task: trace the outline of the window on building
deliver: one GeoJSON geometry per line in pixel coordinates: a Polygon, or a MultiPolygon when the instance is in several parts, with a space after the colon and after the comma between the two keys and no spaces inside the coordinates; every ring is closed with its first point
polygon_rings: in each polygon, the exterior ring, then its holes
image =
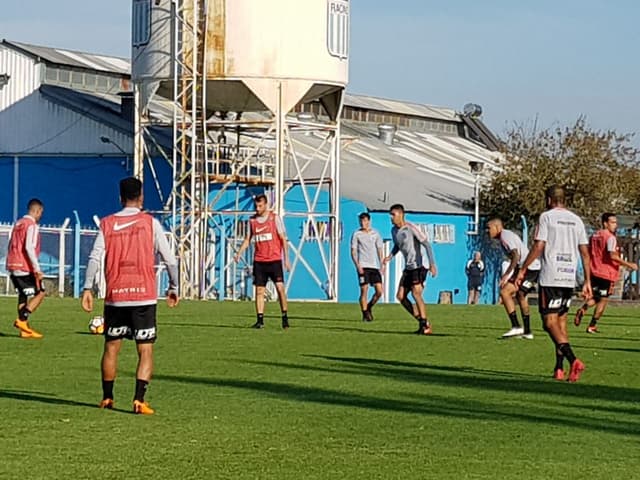
{"type": "Polygon", "coordinates": [[[133,13],[132,20],[133,24],[132,33],[133,46],[140,46],[145,45],[149,42],[151,33],[151,0],[134,0],[133,5],[133,13]]]}
{"type": "Polygon", "coordinates": [[[455,244],[455,226],[451,224],[415,224],[422,233],[425,234],[432,243],[436,243],[455,244]]]}
{"type": "MultiPolygon", "coordinates": [[[[314,241],[319,238],[322,241],[330,241],[331,225],[332,222],[328,221],[308,220],[303,225],[306,235],[306,241],[314,241]]],[[[338,226],[339,230],[338,235],[340,240],[342,240],[343,232],[343,225],[341,221],[338,226]]]]}

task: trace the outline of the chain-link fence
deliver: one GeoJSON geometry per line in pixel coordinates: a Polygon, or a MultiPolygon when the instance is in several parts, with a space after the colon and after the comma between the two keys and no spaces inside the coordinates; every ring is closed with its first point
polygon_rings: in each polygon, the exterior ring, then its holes
{"type": "MultiPolygon", "coordinates": [[[[40,226],[41,250],[39,261],[44,277],[44,286],[48,295],[56,295],[62,297],[79,297],[84,285],[88,258],[98,232],[97,228],[91,228],[83,227],[78,224],[70,227],[68,219],[62,226],[40,226]]],[[[12,228],[12,224],[0,223],[0,295],[7,296],[16,294],[6,268],[6,257],[12,228]]],[[[156,265],[156,272],[159,298],[163,296],[168,286],[168,278],[165,267],[158,261],[156,265]]],[[[102,268],[95,287],[100,297],[104,297],[105,289],[105,282],[102,268]]]]}

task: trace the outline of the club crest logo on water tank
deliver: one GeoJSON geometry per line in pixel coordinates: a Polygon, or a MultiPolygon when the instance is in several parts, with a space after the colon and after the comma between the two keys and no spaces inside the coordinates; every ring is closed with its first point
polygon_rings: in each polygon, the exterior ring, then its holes
{"type": "Polygon", "coordinates": [[[349,0],[328,0],[327,43],[328,50],[331,55],[343,59],[348,59],[349,43],[349,0]]]}

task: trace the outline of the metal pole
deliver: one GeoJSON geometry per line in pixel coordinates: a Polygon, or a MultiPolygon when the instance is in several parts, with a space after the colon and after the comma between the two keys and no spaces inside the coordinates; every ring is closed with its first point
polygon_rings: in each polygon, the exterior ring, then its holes
{"type": "Polygon", "coordinates": [[[475,197],[475,206],[474,221],[474,225],[473,234],[476,235],[479,233],[479,214],[480,200],[479,196],[480,188],[480,175],[476,174],[474,189],[475,191],[474,195],[475,197]]]}
{"type": "Polygon", "coordinates": [[[58,272],[58,293],[60,298],[64,297],[65,281],[66,257],[65,259],[66,249],[65,241],[66,233],[66,229],[71,221],[66,217],[59,231],[59,248],[58,263],[59,267],[58,272]]]}
{"type": "Polygon", "coordinates": [[[80,292],[80,234],[81,226],[79,216],[77,210],[72,210],[75,218],[74,243],[74,298],[79,298],[80,292]]]}
{"type": "Polygon", "coordinates": [[[19,209],[19,157],[14,155],[14,168],[13,191],[13,222],[15,223],[17,220],[19,209]]]}

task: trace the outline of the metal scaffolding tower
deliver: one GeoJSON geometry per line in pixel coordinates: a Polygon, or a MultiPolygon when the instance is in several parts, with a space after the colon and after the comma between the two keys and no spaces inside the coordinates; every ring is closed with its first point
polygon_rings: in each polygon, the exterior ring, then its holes
{"type": "MultiPolygon", "coordinates": [[[[302,271],[314,280],[318,299],[337,301],[338,281],[338,253],[340,236],[339,184],[340,146],[340,121],[343,87],[336,86],[328,95],[332,100],[325,106],[327,114],[322,120],[302,114],[296,115],[282,101],[282,82],[275,80],[267,87],[278,101],[267,110],[230,113],[207,98],[207,90],[217,86],[216,81],[207,78],[206,69],[208,62],[208,2],[204,0],[172,0],[172,94],[173,118],[169,125],[154,118],[153,98],[142,106],[138,87],[134,85],[136,102],[136,125],[135,172],[141,178],[147,163],[159,192],[160,185],[153,162],[169,161],[173,174],[172,192],[166,198],[165,207],[180,265],[180,293],[182,297],[194,299],[224,298],[241,299],[249,265],[248,256],[243,264],[234,264],[232,258],[246,231],[248,217],[252,212],[248,189],[257,188],[271,196],[273,208],[288,224],[292,268],[287,281],[287,288],[302,271]],[[153,128],[163,127],[172,129],[172,150],[167,154],[153,128]],[[291,194],[303,199],[303,207],[291,208],[287,200],[291,194]],[[307,255],[317,255],[321,262],[310,262],[307,255]],[[319,202],[321,195],[328,195],[328,202],[319,202]]],[[[209,0],[221,5],[221,0],[209,0]]]]}

